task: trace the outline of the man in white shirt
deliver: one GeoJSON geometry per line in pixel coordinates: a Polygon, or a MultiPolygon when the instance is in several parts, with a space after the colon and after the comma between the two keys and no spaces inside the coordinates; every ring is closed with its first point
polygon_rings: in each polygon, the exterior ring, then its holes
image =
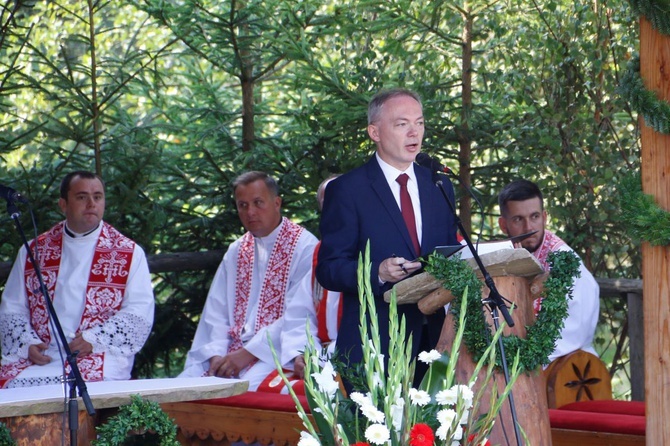
{"type": "MultiPolygon", "coordinates": [[[[547,272],[548,268],[547,257],[553,251],[574,251],[561,239],[546,228],[547,213],[543,206],[543,196],[538,186],[530,181],[522,179],[514,181],[503,188],[498,199],[501,212],[499,219],[499,226],[504,233],[511,237],[535,231],[536,233],[520,242],[521,247],[527,249],[540,263],[547,272]]],[[[552,353],[549,357],[549,362],[559,357],[580,349],[596,354],[592,344],[599,316],[599,285],[580,259],[579,277],[575,279],[573,287],[573,298],[569,301],[568,314],[564,322],[564,327],[552,353]]],[[[541,309],[541,297],[533,301],[536,314],[541,309]]]]}
{"type": "MultiPolygon", "coordinates": [[[[59,206],[66,218],[30,243],[31,248],[39,262],[45,286],[51,299],[71,351],[77,354],[77,364],[85,381],[130,379],[135,354],[141,349],[150,333],[154,315],[154,296],[146,257],[142,248],[102,220],[105,209],[105,193],[103,180],[92,172],[76,171],[67,175],[61,183],[59,206]]],[[[53,332],[45,299],[42,294],[34,267],[27,257],[26,248],[22,247],[13,266],[0,303],[0,333],[2,344],[2,358],[0,370],[0,387],[22,387],[60,383],[64,372],[64,359],[58,335],[53,332]]]]}
{"type": "Polygon", "coordinates": [[[249,390],[256,390],[276,368],[268,336],[284,367],[291,371],[294,359],[304,351],[307,342],[305,324],[310,323],[313,334],[317,323],[311,295],[312,254],[317,242],[316,237],[300,226],[281,216],[281,202],[276,181],[266,173],[253,171],[241,175],[233,183],[234,196],[240,219],[247,233],[230,245],[214,277],[196,333],[181,376],[200,376],[206,375],[246,379],[249,383],[249,390]]]}

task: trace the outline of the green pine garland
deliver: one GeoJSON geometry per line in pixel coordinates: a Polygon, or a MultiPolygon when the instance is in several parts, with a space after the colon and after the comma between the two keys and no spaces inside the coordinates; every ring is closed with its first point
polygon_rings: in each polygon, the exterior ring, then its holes
{"type": "Polygon", "coordinates": [[[661,208],[657,205],[653,196],[644,193],[640,187],[641,179],[639,174],[632,174],[622,179],[619,185],[618,198],[621,211],[621,218],[631,237],[644,240],[655,246],[666,245],[670,244],[670,213],[661,208]]]}
{"type": "Polygon", "coordinates": [[[670,3],[666,0],[629,0],[631,7],[636,14],[643,16],[648,20],[656,30],[665,35],[670,35],[670,3]]]}
{"type": "MultiPolygon", "coordinates": [[[[619,186],[619,194],[621,213],[621,219],[629,230],[632,238],[638,238],[648,242],[653,245],[670,245],[670,213],[659,207],[652,196],[642,192],[639,174],[623,179],[619,186]]],[[[654,92],[646,89],[640,74],[640,59],[637,55],[629,63],[620,83],[619,91],[622,96],[644,119],[646,124],[659,133],[670,134],[670,104],[666,101],[660,100],[654,92]]],[[[629,0],[631,7],[635,13],[646,18],[659,33],[670,36],[670,0],[629,0]]]]}
{"type": "Polygon", "coordinates": [[[162,409],[158,403],[144,400],[138,395],[131,395],[131,403],[120,407],[117,415],[113,416],[102,425],[96,429],[98,437],[91,443],[95,446],[120,446],[128,443],[128,434],[134,431],[144,431],[156,434],[160,439],[159,446],[179,446],[180,444],[177,438],[177,427],[162,409]]]}
{"type": "MultiPolygon", "coordinates": [[[[660,100],[654,92],[647,90],[640,75],[640,61],[639,56],[635,56],[628,64],[620,83],[619,91],[622,96],[631,106],[635,110],[644,117],[645,123],[659,133],[670,134],[670,106],[665,100],[660,100]]],[[[666,0],[629,0],[632,9],[637,14],[645,17],[657,31],[665,35],[670,35],[670,2],[666,0]]]]}
{"type": "Polygon", "coordinates": [[[645,123],[659,133],[670,134],[670,105],[666,101],[660,100],[654,92],[647,90],[640,75],[640,61],[639,56],[635,56],[628,64],[627,68],[622,77],[619,88],[620,94],[631,106],[634,109],[644,117],[645,123]]]}
{"type": "Polygon", "coordinates": [[[11,437],[11,433],[9,429],[5,423],[0,422],[0,446],[16,446],[16,444],[15,440],[11,437]]]}
{"type": "MultiPolygon", "coordinates": [[[[513,335],[503,337],[507,363],[512,363],[518,350],[522,367],[528,371],[534,370],[547,362],[549,356],[553,350],[568,313],[568,300],[572,298],[572,288],[575,278],[579,276],[579,258],[571,251],[558,251],[550,254],[548,258],[551,273],[544,285],[542,306],[535,323],[527,328],[527,335],[525,339],[513,335]]],[[[472,296],[481,296],[482,283],[468,264],[457,256],[446,258],[438,254],[432,254],[428,260],[426,270],[442,283],[455,297],[450,306],[451,311],[454,315],[455,330],[458,330],[460,307],[460,301],[466,286],[472,296]]],[[[491,331],[484,316],[481,299],[474,298],[467,301],[467,321],[463,339],[475,362],[480,359],[490,342],[491,331]]],[[[500,352],[498,352],[497,365],[501,364],[500,352]]]]}

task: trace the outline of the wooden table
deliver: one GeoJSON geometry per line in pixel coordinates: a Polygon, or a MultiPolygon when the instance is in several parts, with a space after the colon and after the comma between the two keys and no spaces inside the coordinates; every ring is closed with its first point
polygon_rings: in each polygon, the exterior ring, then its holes
{"type": "MultiPolygon", "coordinates": [[[[143,399],[161,403],[177,402],[226,397],[243,393],[248,389],[248,381],[209,377],[200,378],[175,378],[97,382],[87,383],[87,387],[93,406],[96,410],[96,417],[90,417],[86,412],[82,399],[78,398],[79,416],[78,445],[88,445],[95,437],[95,427],[99,419],[99,409],[111,409],[130,403],[131,395],[140,395],[143,399]]],[[[63,385],[51,385],[28,388],[0,390],[0,421],[5,423],[19,446],[49,446],[60,444],[64,425],[66,444],[69,444],[69,433],[64,409],[65,403],[63,385]]]]}

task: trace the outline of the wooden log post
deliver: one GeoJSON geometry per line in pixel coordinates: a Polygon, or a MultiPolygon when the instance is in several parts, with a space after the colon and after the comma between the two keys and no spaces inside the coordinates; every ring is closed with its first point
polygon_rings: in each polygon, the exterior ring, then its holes
{"type": "MultiPolygon", "coordinates": [[[[670,380],[670,327],[668,323],[670,312],[670,246],[652,246],[648,243],[643,243],[642,249],[643,259],[643,295],[646,401],[646,445],[661,445],[670,444],[670,425],[667,421],[667,415],[670,411],[670,388],[667,384],[670,380]]],[[[642,150],[641,167],[643,191],[654,196],[659,206],[666,210],[670,210],[670,135],[662,134],[645,125],[640,117],[642,150]]],[[[659,98],[666,101],[670,101],[670,37],[663,35],[654,29],[648,20],[642,18],[640,22],[640,56],[641,68],[640,72],[646,88],[655,92],[659,98]]]]}

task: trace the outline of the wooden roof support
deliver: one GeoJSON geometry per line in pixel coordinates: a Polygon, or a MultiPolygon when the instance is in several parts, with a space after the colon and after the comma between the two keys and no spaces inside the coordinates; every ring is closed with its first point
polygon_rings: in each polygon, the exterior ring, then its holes
{"type": "MultiPolygon", "coordinates": [[[[666,246],[653,247],[645,242],[642,247],[643,259],[643,304],[644,326],[646,402],[646,445],[659,445],[670,444],[670,423],[666,422],[670,409],[670,247],[666,246]]],[[[640,117],[642,150],[641,167],[643,191],[654,196],[658,204],[666,210],[670,210],[670,135],[661,134],[646,126],[640,117]]],[[[670,38],[656,31],[646,19],[642,18],[640,24],[640,48],[641,74],[646,88],[657,93],[659,98],[670,102],[670,38]]]]}

